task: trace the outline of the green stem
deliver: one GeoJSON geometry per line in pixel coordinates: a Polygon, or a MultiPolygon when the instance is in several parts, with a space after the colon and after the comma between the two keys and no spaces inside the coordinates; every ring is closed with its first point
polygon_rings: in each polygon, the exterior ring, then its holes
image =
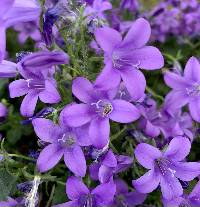
{"type": "Polygon", "coordinates": [[[127,127],[125,126],[124,128],[114,135],[110,137],[110,141],[114,141],[116,139],[122,134],[126,131],[127,127]]]}
{"type": "Polygon", "coordinates": [[[54,195],[55,189],[55,185],[53,185],[49,199],[46,205],[46,207],[50,207],[51,205],[52,200],[54,195]]]}
{"type": "Polygon", "coordinates": [[[14,154],[8,154],[9,157],[15,157],[19,158],[30,161],[35,161],[35,159],[33,158],[27,157],[22,155],[14,154]]]}
{"type": "Polygon", "coordinates": [[[162,96],[161,96],[157,94],[157,93],[147,86],[146,87],[146,91],[151,94],[152,94],[152,96],[158,99],[160,99],[163,103],[164,99],[162,96]]]}

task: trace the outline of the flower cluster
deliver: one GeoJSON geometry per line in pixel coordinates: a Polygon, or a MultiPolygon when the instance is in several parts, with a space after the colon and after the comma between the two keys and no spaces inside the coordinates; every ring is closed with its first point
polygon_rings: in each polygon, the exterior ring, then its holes
{"type": "MultiPolygon", "coordinates": [[[[188,2],[170,1],[162,2],[152,14],[151,23],[143,17],[129,23],[128,27],[124,30],[113,28],[109,18],[114,14],[114,4],[106,0],[80,1],[49,0],[38,2],[34,0],[1,0],[0,5],[0,79],[7,79],[9,94],[11,99],[24,96],[20,100],[20,115],[26,119],[21,122],[25,128],[31,125],[37,138],[36,149],[34,156],[28,157],[7,153],[4,147],[7,137],[3,139],[0,152],[1,160],[5,165],[6,170],[15,164],[14,157],[24,159],[32,163],[26,166],[34,166],[33,171],[24,167],[18,172],[21,176],[32,181],[26,192],[22,192],[20,197],[14,199],[7,195],[5,200],[0,201],[0,206],[24,206],[33,207],[42,205],[60,207],[91,207],[120,206],[129,207],[143,204],[152,191],[161,191],[160,201],[165,207],[178,206],[200,206],[200,162],[187,159],[198,133],[198,124],[200,120],[200,64],[197,57],[191,57],[186,64],[184,72],[178,74],[169,70],[163,70],[164,83],[172,89],[164,98],[154,93],[152,89],[148,87],[148,77],[155,73],[159,73],[165,64],[162,52],[157,47],[149,45],[151,37],[151,24],[153,37],[162,41],[171,33],[178,35],[183,34],[187,36],[199,34],[198,22],[191,23],[193,16],[197,15],[200,7],[196,0],[188,2]],[[23,45],[30,37],[36,44],[31,51],[18,51],[16,60],[6,52],[6,30],[9,26],[19,32],[18,41],[23,45]],[[64,201],[54,202],[53,198],[55,186],[66,185],[66,197],[64,201]],[[42,195],[40,187],[45,182],[47,187],[51,183],[52,191],[47,195],[51,198],[46,202],[42,195]],[[183,183],[192,181],[193,190],[189,194],[185,192],[183,183]],[[63,178],[67,180],[65,185],[63,178]]],[[[3,100],[0,106],[0,116],[2,124],[13,115],[8,110],[9,102],[3,100]]],[[[139,6],[138,2],[124,0],[119,3],[119,11],[127,9],[132,12],[138,10],[139,6]]]]}

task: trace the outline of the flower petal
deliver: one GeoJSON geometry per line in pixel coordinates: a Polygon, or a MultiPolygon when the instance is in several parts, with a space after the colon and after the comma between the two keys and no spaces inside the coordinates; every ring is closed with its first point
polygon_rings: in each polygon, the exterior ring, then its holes
{"type": "Polygon", "coordinates": [[[64,155],[64,160],[66,165],[75,175],[79,176],[84,177],[86,173],[86,162],[84,154],[80,146],[75,146],[70,149],[65,150],[64,155]]]}
{"type": "Polygon", "coordinates": [[[9,87],[10,97],[13,98],[22,96],[28,93],[29,89],[27,83],[27,81],[23,79],[19,79],[19,80],[14,81],[9,84],[9,87]]]}
{"type": "Polygon", "coordinates": [[[124,83],[129,93],[135,102],[136,101],[140,99],[140,98],[144,96],[144,93],[146,85],[146,81],[144,76],[141,71],[131,68],[128,68],[120,70],[120,73],[124,83]]]}
{"type": "Polygon", "coordinates": [[[35,132],[38,137],[42,140],[46,142],[48,142],[52,143],[58,140],[58,137],[59,139],[61,135],[62,137],[62,132],[59,126],[55,124],[50,120],[42,118],[37,118],[32,121],[32,122],[34,129],[35,132]]]}
{"type": "Polygon", "coordinates": [[[161,53],[156,47],[148,46],[144,46],[143,48],[137,49],[130,53],[131,56],[136,66],[138,64],[140,68],[148,70],[153,70],[162,68],[164,65],[164,59],[161,53]]]}
{"type": "Polygon", "coordinates": [[[42,102],[47,103],[54,104],[52,103],[57,103],[61,101],[61,98],[59,93],[55,86],[51,81],[47,80],[45,82],[45,90],[43,90],[43,91],[39,93],[39,97],[42,102]]]}
{"type": "Polygon", "coordinates": [[[160,133],[160,131],[159,127],[155,126],[149,121],[147,119],[146,125],[144,130],[146,135],[153,137],[157,137],[160,133]]]}
{"type": "Polygon", "coordinates": [[[198,97],[198,99],[190,101],[189,104],[189,109],[191,116],[195,121],[200,122],[200,100],[198,97]]]}
{"type": "Polygon", "coordinates": [[[72,91],[75,96],[81,101],[85,103],[91,102],[92,100],[92,95],[94,92],[93,86],[90,81],[85,78],[81,77],[76,78],[73,82],[72,87],[72,91]]]}
{"type": "Polygon", "coordinates": [[[63,120],[66,125],[73,127],[78,127],[83,125],[91,121],[92,118],[90,110],[90,106],[89,106],[85,104],[74,104],[66,106],[62,112],[63,114],[63,120]]]}
{"type": "Polygon", "coordinates": [[[96,79],[95,84],[94,83],[95,88],[98,88],[103,90],[107,90],[111,89],[116,88],[119,86],[121,78],[119,72],[114,69],[113,70],[112,63],[110,62],[108,62],[103,69],[96,79]]]}
{"type": "Polygon", "coordinates": [[[112,101],[113,110],[111,114],[109,116],[110,119],[117,122],[124,123],[129,123],[134,121],[138,119],[140,116],[139,110],[132,104],[126,101],[118,99],[119,100],[115,99],[117,100],[112,101]]]}
{"type": "Polygon", "coordinates": [[[0,3],[0,18],[3,18],[4,16],[9,10],[13,5],[15,0],[1,0],[0,3]]]}
{"type": "MultiPolygon", "coordinates": [[[[0,78],[12,78],[16,77],[17,73],[17,67],[15,63],[8,61],[2,60],[4,61],[0,62],[0,78]]],[[[0,47],[1,49],[1,45],[0,47]]],[[[0,58],[1,60],[1,56],[0,58]]]]}
{"type": "Polygon", "coordinates": [[[97,206],[107,206],[113,199],[116,191],[116,187],[114,183],[113,182],[109,182],[109,183],[102,184],[97,186],[96,188],[92,190],[91,194],[94,195],[95,195],[96,201],[97,206]]]}
{"type": "Polygon", "coordinates": [[[132,192],[125,194],[125,198],[128,205],[129,206],[135,206],[143,203],[147,196],[146,194],[143,194],[136,191],[132,192]]]}
{"type": "Polygon", "coordinates": [[[88,146],[92,144],[91,141],[90,137],[89,136],[89,124],[86,124],[80,127],[78,127],[74,129],[76,133],[77,141],[80,146],[88,146]]]}
{"type": "Polygon", "coordinates": [[[132,183],[136,190],[141,193],[149,193],[156,189],[158,186],[160,181],[160,177],[155,174],[154,171],[155,170],[151,170],[149,171],[139,178],[137,180],[133,180],[132,183]]]}
{"type": "Polygon", "coordinates": [[[122,45],[123,49],[125,47],[130,50],[137,48],[139,48],[145,45],[148,41],[150,37],[151,32],[151,28],[149,22],[143,18],[140,18],[136,20],[132,25],[124,39],[122,45]]]}
{"type": "Polygon", "coordinates": [[[189,98],[188,97],[185,93],[186,92],[179,90],[181,91],[177,90],[172,90],[172,91],[168,93],[165,99],[165,104],[166,112],[167,110],[170,114],[174,115],[173,114],[176,112],[184,106],[189,102],[189,98]]]}
{"type": "Polygon", "coordinates": [[[174,198],[181,196],[183,193],[183,189],[180,183],[176,177],[171,175],[164,175],[166,176],[161,176],[160,187],[161,185],[161,191],[164,198],[168,200],[172,200],[174,198]]]}
{"type": "Polygon", "coordinates": [[[102,27],[104,28],[100,28],[96,29],[95,33],[95,37],[97,42],[104,51],[108,53],[111,53],[116,45],[118,45],[122,40],[122,38],[119,32],[111,28],[107,27],[102,27]]]}
{"type": "Polygon", "coordinates": [[[38,97],[38,92],[33,90],[29,92],[24,98],[21,105],[20,110],[21,114],[26,117],[30,117],[33,116],[34,111],[37,103],[38,97]]]}
{"type": "Polygon", "coordinates": [[[181,180],[186,181],[190,181],[192,180],[199,175],[200,175],[200,163],[196,162],[180,162],[182,163],[178,162],[180,163],[176,163],[174,169],[176,172],[175,171],[175,176],[179,178],[181,180]]]}
{"type": "Polygon", "coordinates": [[[112,168],[102,165],[99,169],[99,175],[98,173],[99,181],[102,183],[108,183],[111,179],[113,175],[113,171],[112,168]]]}
{"type": "Polygon", "coordinates": [[[154,147],[150,145],[145,143],[142,143],[138,145],[137,146],[134,153],[135,153],[136,158],[140,164],[144,167],[148,169],[152,169],[154,168],[154,164],[155,160],[156,159],[160,158],[162,155],[161,151],[154,147]]]}
{"type": "Polygon", "coordinates": [[[188,138],[180,136],[173,138],[169,144],[169,145],[167,149],[164,154],[164,156],[171,160],[176,161],[180,161],[184,159],[189,153],[191,148],[191,144],[188,138]]]}
{"type": "Polygon", "coordinates": [[[108,167],[116,167],[117,165],[117,161],[115,156],[113,152],[111,151],[113,150],[109,150],[106,154],[102,162],[102,164],[108,167]]]}
{"type": "Polygon", "coordinates": [[[75,207],[79,206],[79,204],[78,200],[74,200],[72,201],[71,201],[60,204],[52,206],[53,207],[75,207]]]}
{"type": "Polygon", "coordinates": [[[183,79],[185,78],[175,73],[171,72],[166,72],[164,76],[165,83],[170,87],[176,90],[180,89],[183,90],[189,86],[189,84],[186,79],[183,79]]]}
{"type": "Polygon", "coordinates": [[[110,131],[109,119],[107,118],[99,118],[92,120],[92,121],[89,128],[89,135],[91,139],[93,146],[94,146],[99,149],[101,149],[108,144],[110,131]]]}
{"type": "Polygon", "coordinates": [[[184,77],[189,80],[191,81],[191,80],[195,82],[200,82],[200,64],[198,60],[196,59],[198,58],[192,57],[188,60],[188,61],[185,67],[184,72],[184,77]]]}
{"type": "Polygon", "coordinates": [[[66,183],[66,191],[68,198],[72,200],[79,199],[81,195],[88,194],[89,192],[88,188],[87,187],[82,181],[81,179],[74,176],[70,177],[69,177],[66,183]]]}
{"type": "Polygon", "coordinates": [[[37,163],[37,167],[40,172],[45,172],[52,168],[59,162],[63,155],[63,149],[59,148],[57,145],[51,144],[50,144],[42,150],[38,158],[37,163]]]}

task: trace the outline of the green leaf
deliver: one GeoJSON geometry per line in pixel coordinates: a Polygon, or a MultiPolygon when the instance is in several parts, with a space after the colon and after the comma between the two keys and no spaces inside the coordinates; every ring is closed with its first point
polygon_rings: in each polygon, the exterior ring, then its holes
{"type": "Polygon", "coordinates": [[[65,192],[66,190],[65,191],[65,186],[61,185],[58,185],[55,189],[55,191],[52,203],[53,205],[63,203],[67,201],[67,196],[65,192]]]}
{"type": "Polygon", "coordinates": [[[16,181],[16,177],[8,173],[5,169],[1,169],[0,172],[0,201],[6,200],[10,193],[16,181]]]}

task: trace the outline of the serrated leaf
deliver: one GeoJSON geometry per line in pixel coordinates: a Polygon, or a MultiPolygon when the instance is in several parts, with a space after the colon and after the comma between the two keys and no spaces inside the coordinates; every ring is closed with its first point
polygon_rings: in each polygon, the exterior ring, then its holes
{"type": "Polygon", "coordinates": [[[0,201],[6,200],[10,193],[16,181],[16,177],[8,173],[5,169],[1,169],[0,172],[0,201]]]}

